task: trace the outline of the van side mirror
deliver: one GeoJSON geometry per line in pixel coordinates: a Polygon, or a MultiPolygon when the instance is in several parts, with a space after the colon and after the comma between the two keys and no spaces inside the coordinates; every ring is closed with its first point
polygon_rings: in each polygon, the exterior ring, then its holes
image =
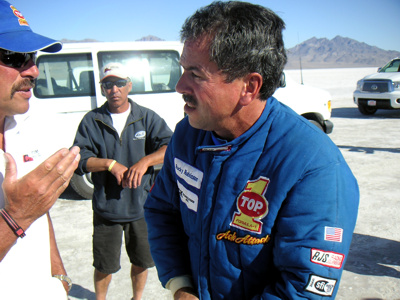
{"type": "Polygon", "coordinates": [[[282,71],[281,77],[279,83],[279,87],[286,87],[285,73],[283,72],[282,71]]]}

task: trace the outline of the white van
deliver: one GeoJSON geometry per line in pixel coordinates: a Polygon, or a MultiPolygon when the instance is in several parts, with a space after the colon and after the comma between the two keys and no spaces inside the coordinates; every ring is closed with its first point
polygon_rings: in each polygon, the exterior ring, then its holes
{"type": "MultiPolygon", "coordinates": [[[[175,91],[175,87],[182,73],[179,60],[183,45],[179,42],[104,42],[102,43],[75,43],[65,44],[60,52],[54,53],[38,52],[37,63],[40,73],[30,101],[31,105],[30,112],[40,116],[45,115],[44,121],[47,127],[46,133],[49,142],[42,146],[48,148],[46,153],[50,154],[63,147],[69,148],[73,143],[77,128],[83,116],[89,111],[101,105],[107,100],[102,94],[99,82],[100,71],[104,65],[110,62],[119,62],[127,66],[131,71],[131,78],[133,87],[129,97],[138,104],[150,108],[162,117],[173,131],[175,126],[184,116],[182,96],[175,91]]],[[[318,89],[298,84],[288,78],[282,81],[282,87],[278,89],[274,95],[277,99],[288,106],[327,133],[332,131],[333,125],[329,119],[331,115],[331,97],[328,92],[318,89]]],[[[78,194],[87,199],[91,198],[93,190],[90,174],[79,176],[75,174],[70,183],[72,187],[78,194]]]]}
{"type": "MultiPolygon", "coordinates": [[[[164,119],[173,131],[175,126],[184,116],[182,96],[175,91],[175,86],[181,75],[181,69],[179,62],[182,46],[181,42],[111,42],[107,43],[76,43],[64,44],[62,50],[57,53],[38,52],[37,63],[40,73],[30,101],[30,113],[45,112],[49,133],[48,153],[53,152],[63,147],[71,147],[79,124],[83,116],[89,111],[101,105],[107,100],[102,94],[99,82],[100,71],[103,66],[110,62],[119,62],[127,66],[132,72],[130,76],[133,84],[132,90],[129,97],[138,104],[152,109],[164,119]]],[[[71,181],[71,185],[77,193],[86,198],[91,198],[92,190],[90,174],[85,176],[74,175],[71,181]]]]}

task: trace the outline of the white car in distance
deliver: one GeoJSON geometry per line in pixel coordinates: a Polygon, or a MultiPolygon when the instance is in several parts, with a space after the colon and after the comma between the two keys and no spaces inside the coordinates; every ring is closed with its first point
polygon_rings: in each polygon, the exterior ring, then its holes
{"type": "Polygon", "coordinates": [[[353,102],[357,105],[360,112],[364,115],[374,115],[378,109],[400,109],[400,58],[398,57],[390,61],[383,67],[378,69],[376,73],[366,76],[357,82],[356,90],[353,93],[353,102]]]}

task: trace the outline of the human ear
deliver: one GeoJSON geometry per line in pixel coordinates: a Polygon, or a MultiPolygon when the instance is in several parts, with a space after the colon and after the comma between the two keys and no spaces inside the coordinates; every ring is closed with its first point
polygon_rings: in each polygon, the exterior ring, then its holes
{"type": "Polygon", "coordinates": [[[243,80],[244,84],[240,101],[241,106],[246,106],[251,103],[254,99],[258,99],[259,92],[263,83],[263,81],[262,76],[258,73],[253,72],[245,76],[243,80]]]}

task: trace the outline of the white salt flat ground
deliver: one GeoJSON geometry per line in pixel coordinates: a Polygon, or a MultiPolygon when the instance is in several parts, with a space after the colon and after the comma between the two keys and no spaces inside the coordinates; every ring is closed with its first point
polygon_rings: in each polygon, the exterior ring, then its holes
{"type": "MultiPolygon", "coordinates": [[[[329,135],[342,152],[358,180],[361,193],[359,214],[351,249],[343,275],[337,299],[391,300],[400,299],[400,182],[400,111],[378,111],[376,115],[369,117],[362,116],[352,101],[352,93],[358,79],[375,71],[377,68],[359,68],[355,69],[337,69],[303,70],[303,84],[324,88],[332,94],[333,100],[332,120],[334,124],[333,133],[329,135]]],[[[69,299],[94,299],[92,256],[91,251],[92,219],[91,202],[79,199],[71,190],[67,190],[52,208],[51,213],[55,227],[59,248],[68,272],[74,283],[69,299]]],[[[124,250],[122,256],[122,268],[113,278],[108,295],[109,300],[128,300],[131,296],[131,287],[129,277],[130,266],[124,250]]],[[[155,268],[151,268],[144,296],[144,300],[153,300],[172,299],[169,292],[163,289],[159,283],[155,268]]],[[[300,72],[296,70],[289,70],[286,74],[300,83],[300,72]]]]}

